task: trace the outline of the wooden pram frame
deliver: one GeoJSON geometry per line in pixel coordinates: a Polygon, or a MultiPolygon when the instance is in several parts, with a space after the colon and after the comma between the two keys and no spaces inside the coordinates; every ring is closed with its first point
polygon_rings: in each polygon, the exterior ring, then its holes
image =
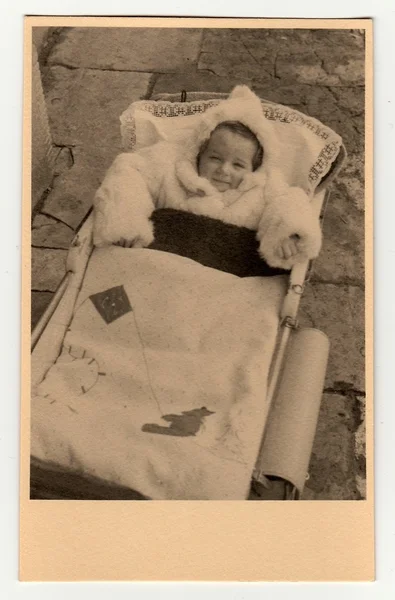
{"type": "MultiPolygon", "coordinates": [[[[92,241],[93,214],[91,210],[80,227],[70,247],[66,263],[66,272],[46,310],[42,314],[31,335],[31,387],[40,382],[59,354],[64,336],[72,318],[74,307],[80,290],[93,248],[92,241]],[[55,327],[47,327],[54,315],[56,323],[55,327]]],[[[104,481],[79,475],[53,465],[43,465],[32,456],[30,468],[31,499],[123,499],[145,500],[143,496],[137,492],[120,486],[115,486],[104,481]]],[[[288,289],[281,310],[279,332],[270,370],[266,400],[269,412],[273,404],[291,332],[298,327],[297,315],[302,295],[312,269],[312,261],[306,261],[293,267],[289,275],[288,289]]],[[[289,481],[279,478],[269,482],[261,468],[261,454],[259,454],[255,469],[252,475],[252,494],[249,499],[276,500],[294,500],[300,498],[302,490],[289,481]]],[[[345,158],[345,151],[342,145],[338,156],[327,175],[323,178],[312,199],[312,207],[315,215],[322,223],[329,196],[328,186],[338,171],[345,158]]],[[[227,94],[189,92],[188,100],[226,99],[227,94]]],[[[170,94],[161,94],[152,100],[180,101],[180,95],[170,94]]],[[[181,102],[187,101],[187,95],[183,90],[181,94],[181,102]]]]}

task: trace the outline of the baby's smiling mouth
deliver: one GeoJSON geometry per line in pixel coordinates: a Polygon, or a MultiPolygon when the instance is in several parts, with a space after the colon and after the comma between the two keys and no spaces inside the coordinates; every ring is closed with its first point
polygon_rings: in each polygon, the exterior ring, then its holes
{"type": "Polygon", "coordinates": [[[231,185],[232,184],[228,181],[221,180],[216,178],[212,178],[212,182],[214,186],[219,187],[230,187],[231,185]]]}

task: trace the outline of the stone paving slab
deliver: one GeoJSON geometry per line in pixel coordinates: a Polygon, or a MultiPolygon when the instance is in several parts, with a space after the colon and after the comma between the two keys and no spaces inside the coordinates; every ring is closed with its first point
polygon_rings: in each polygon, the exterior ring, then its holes
{"type": "Polygon", "coordinates": [[[32,234],[32,246],[39,247],[43,247],[61,249],[68,249],[75,234],[73,230],[68,226],[42,214],[38,214],[33,221],[32,234]]]}
{"type": "Polygon", "coordinates": [[[325,86],[340,86],[352,84],[359,86],[364,86],[364,60],[360,58],[355,58],[355,53],[348,53],[339,48],[338,51],[342,55],[326,57],[320,64],[317,61],[317,54],[313,49],[309,51],[297,54],[278,54],[275,63],[275,76],[286,83],[301,83],[325,86]]]}
{"type": "Polygon", "coordinates": [[[61,146],[105,146],[120,150],[120,125],[119,118],[122,112],[133,102],[145,97],[151,77],[150,73],[137,73],[76,69],[71,70],[64,67],[57,66],[46,70],[44,81],[49,120],[54,144],[61,146]]]}
{"type": "Polygon", "coordinates": [[[44,291],[55,292],[65,273],[67,251],[62,249],[56,249],[36,248],[32,247],[32,285],[34,291],[44,291]]]}
{"type": "Polygon", "coordinates": [[[236,76],[246,74],[253,77],[257,83],[273,79],[282,80],[283,83],[304,83],[318,85],[364,85],[364,41],[360,34],[348,31],[292,30],[213,29],[205,32],[198,64],[199,69],[206,69],[216,74],[225,76],[229,74],[236,76]]]}
{"type": "Polygon", "coordinates": [[[345,185],[338,183],[332,186],[330,196],[325,213],[322,227],[323,231],[323,245],[319,257],[314,261],[312,279],[336,283],[350,283],[354,285],[364,286],[364,213],[357,209],[353,202],[353,197],[347,193],[345,185]]]}
{"type": "Polygon", "coordinates": [[[197,59],[202,37],[202,29],[146,28],[95,28],[71,28],[65,32],[61,41],[53,50],[48,60],[49,65],[64,65],[70,67],[120,71],[173,72],[184,69],[186,65],[194,63],[197,59]]]}
{"type": "Polygon", "coordinates": [[[67,170],[74,164],[73,155],[71,148],[65,147],[61,147],[55,163],[54,176],[55,178],[67,170]]]}
{"type": "MultiPolygon", "coordinates": [[[[345,165],[337,177],[337,187],[341,190],[345,191],[349,201],[351,203],[363,214],[365,206],[365,194],[364,155],[361,151],[360,153],[348,155],[345,165]]],[[[364,234],[363,228],[360,232],[362,238],[364,234]]]]}
{"type": "Polygon", "coordinates": [[[211,52],[220,55],[230,49],[241,52],[243,47],[254,52],[258,58],[280,52],[296,55],[311,48],[322,58],[329,54],[341,57],[343,53],[358,55],[364,47],[363,34],[357,30],[341,29],[343,30],[280,28],[271,29],[255,28],[212,28],[204,31],[204,37],[201,52],[211,52]]]}
{"type": "Polygon", "coordinates": [[[355,410],[355,397],[337,394],[324,394],[322,401],[318,424],[309,469],[310,477],[306,485],[303,496],[303,500],[330,500],[334,498],[338,500],[356,500],[361,498],[357,484],[356,473],[363,480],[365,476],[364,465],[357,469],[354,453],[354,435],[360,423],[358,414],[355,410]]]}
{"type": "Polygon", "coordinates": [[[94,195],[100,185],[107,170],[118,152],[116,148],[103,147],[99,146],[95,147],[73,148],[74,163],[72,167],[57,178],[56,185],[46,199],[42,210],[45,214],[62,222],[75,230],[79,226],[91,207],[94,195]]]}
{"type": "Polygon", "coordinates": [[[354,286],[349,286],[311,282],[307,286],[301,302],[301,307],[298,316],[301,326],[316,327],[328,335],[331,346],[325,386],[330,389],[352,389],[358,392],[365,390],[365,350],[364,327],[364,290],[354,286]]]}
{"type": "Polygon", "coordinates": [[[195,69],[174,74],[160,74],[157,78],[153,86],[152,92],[152,96],[161,93],[179,93],[183,90],[190,91],[199,91],[210,92],[229,93],[236,85],[241,84],[251,86],[251,80],[245,78],[223,77],[204,71],[197,71],[195,69]]]}
{"type": "Polygon", "coordinates": [[[200,55],[198,66],[199,70],[207,71],[215,75],[223,77],[229,77],[235,79],[243,77],[255,83],[257,76],[257,71],[259,71],[259,82],[269,84],[272,82],[274,76],[273,72],[274,68],[274,64],[270,58],[263,60],[256,64],[256,59],[247,51],[233,51],[227,48],[224,52],[219,55],[205,52],[200,55]]]}

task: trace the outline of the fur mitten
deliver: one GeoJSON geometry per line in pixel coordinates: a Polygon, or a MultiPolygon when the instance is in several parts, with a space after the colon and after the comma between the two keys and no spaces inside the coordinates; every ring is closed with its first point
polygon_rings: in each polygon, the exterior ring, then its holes
{"type": "Polygon", "coordinates": [[[277,191],[273,187],[267,197],[258,229],[257,238],[260,243],[259,252],[270,266],[288,269],[296,264],[316,257],[320,251],[322,236],[319,221],[313,213],[309,198],[305,192],[299,188],[282,185],[277,191]],[[281,257],[280,249],[283,241],[295,235],[298,253],[287,259],[281,257]]]}
{"type": "Polygon", "coordinates": [[[122,238],[131,242],[137,247],[147,246],[154,240],[153,227],[150,217],[154,209],[152,198],[146,183],[138,169],[142,168],[140,156],[133,154],[122,154],[117,157],[107,173],[102,184],[96,194],[94,200],[94,216],[93,243],[97,246],[103,246],[119,242],[122,238]]]}

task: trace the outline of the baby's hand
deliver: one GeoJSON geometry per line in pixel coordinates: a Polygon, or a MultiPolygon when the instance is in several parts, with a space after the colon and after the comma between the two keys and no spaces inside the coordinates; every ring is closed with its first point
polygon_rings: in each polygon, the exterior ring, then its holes
{"type": "Polygon", "coordinates": [[[136,218],[135,222],[129,226],[127,231],[123,230],[123,237],[113,237],[112,244],[126,248],[141,248],[148,247],[154,240],[153,223],[149,220],[144,218],[138,219],[136,218]]]}
{"type": "Polygon", "coordinates": [[[299,252],[299,246],[298,246],[300,238],[299,234],[295,234],[283,240],[277,252],[278,256],[282,259],[288,260],[294,256],[299,252]]]}
{"type": "Polygon", "coordinates": [[[116,242],[115,241],[114,245],[123,247],[124,248],[143,248],[148,246],[151,242],[149,239],[143,239],[143,237],[137,236],[137,237],[133,239],[129,239],[121,238],[116,242]]]}
{"type": "Polygon", "coordinates": [[[125,248],[129,248],[133,247],[134,243],[134,240],[128,240],[124,238],[120,238],[114,245],[120,246],[125,248]]]}

